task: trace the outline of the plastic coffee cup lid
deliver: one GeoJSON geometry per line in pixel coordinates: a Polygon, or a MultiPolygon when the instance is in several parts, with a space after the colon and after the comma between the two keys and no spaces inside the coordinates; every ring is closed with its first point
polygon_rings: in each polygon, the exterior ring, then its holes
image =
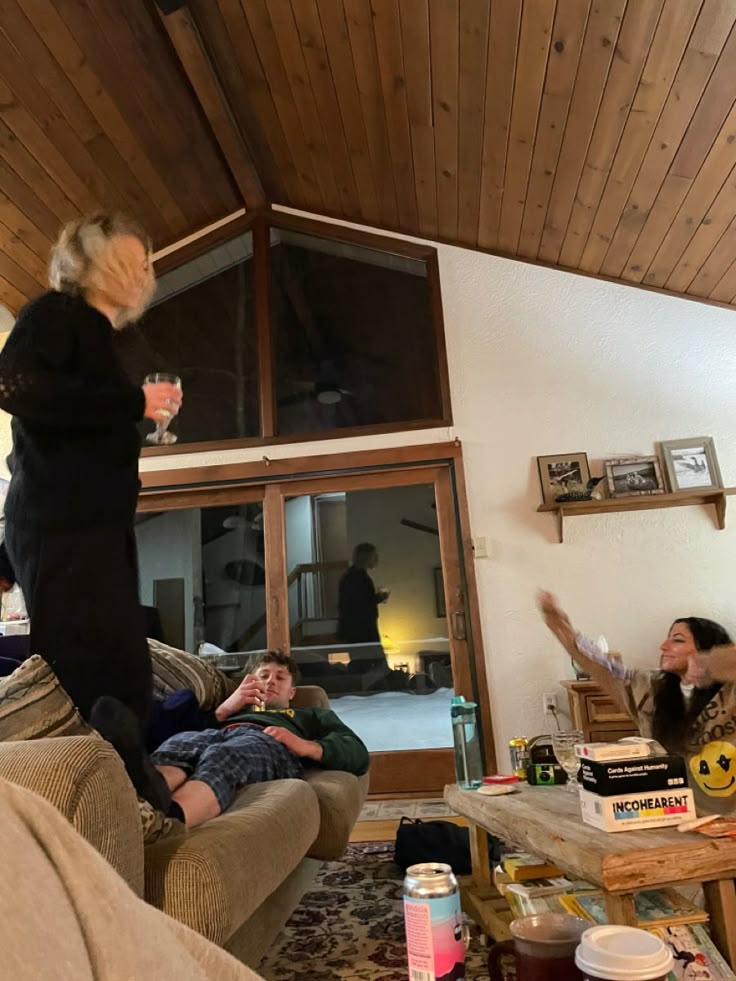
{"type": "Polygon", "coordinates": [[[587,977],[605,979],[609,981],[657,981],[664,978],[672,970],[673,958],[670,949],[657,937],[643,930],[626,926],[602,925],[587,930],[583,935],[576,952],[576,965],[587,977]]]}

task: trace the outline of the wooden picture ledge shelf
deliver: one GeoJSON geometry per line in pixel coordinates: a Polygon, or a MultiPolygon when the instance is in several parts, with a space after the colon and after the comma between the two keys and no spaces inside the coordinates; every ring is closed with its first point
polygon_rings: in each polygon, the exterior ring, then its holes
{"type": "Polygon", "coordinates": [[[726,513],[726,501],[728,496],[736,493],[736,487],[711,490],[697,490],[660,494],[612,498],[597,500],[547,504],[540,505],[536,511],[556,513],[558,521],[558,539],[561,544],[564,540],[564,518],[586,515],[668,508],[695,505],[714,505],[716,525],[719,530],[725,529],[726,513]]]}

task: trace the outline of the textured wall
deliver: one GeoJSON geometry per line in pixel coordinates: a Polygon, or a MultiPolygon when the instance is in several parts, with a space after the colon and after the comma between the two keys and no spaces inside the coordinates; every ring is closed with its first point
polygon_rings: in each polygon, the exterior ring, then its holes
{"type": "Polygon", "coordinates": [[[565,522],[565,545],[556,544],[554,516],[535,513],[540,497],[535,455],[586,450],[597,475],[602,458],[653,453],[655,441],[697,435],[714,435],[725,484],[736,485],[736,316],[731,311],[444,247],[441,262],[456,431],[463,442],[474,535],[487,535],[490,558],[476,561],[498,741],[542,728],[541,692],[554,689],[557,678],[570,674],[569,664],[541,625],[533,601],[538,585],[554,589],[582,629],[606,633],[611,645],[624,651],[633,663],[655,664],[659,642],[673,617],[693,612],[721,620],[736,634],[734,591],[735,516],[726,532],[715,531],[712,508],[688,508],[582,517],[565,522]]]}

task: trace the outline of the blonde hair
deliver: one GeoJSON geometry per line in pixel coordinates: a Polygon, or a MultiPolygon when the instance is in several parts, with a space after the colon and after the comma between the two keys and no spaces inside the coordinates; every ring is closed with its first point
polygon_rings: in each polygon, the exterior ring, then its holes
{"type": "MultiPolygon", "coordinates": [[[[49,283],[52,289],[70,295],[85,295],[90,288],[106,293],[111,285],[128,289],[140,274],[140,270],[135,270],[125,263],[111,246],[119,236],[135,236],[151,256],[152,243],[148,235],[136,221],[120,214],[97,213],[65,224],[51,251],[49,266],[49,283]]],[[[122,308],[114,326],[118,328],[139,318],[147,307],[154,292],[154,278],[151,270],[148,282],[142,292],[141,300],[135,308],[122,308]]]]}

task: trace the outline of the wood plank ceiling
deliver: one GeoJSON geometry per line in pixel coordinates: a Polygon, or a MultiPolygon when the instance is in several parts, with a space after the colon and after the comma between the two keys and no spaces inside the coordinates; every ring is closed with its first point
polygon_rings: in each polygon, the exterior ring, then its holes
{"type": "Polygon", "coordinates": [[[280,204],[736,306],[736,0],[156,0],[0,0],[0,301],[14,311],[44,284],[48,247],[62,221],[97,208],[122,208],[144,221],[160,247],[242,208],[280,204]]]}
{"type": "Polygon", "coordinates": [[[331,215],[734,305],[736,295],[736,0],[191,0],[188,4],[272,201],[331,215]]]}
{"type": "Polygon", "coordinates": [[[111,0],[0,0],[0,302],[14,311],[45,286],[48,251],[63,222],[97,209],[121,209],[139,217],[162,246],[242,206],[242,201],[176,55],[157,16],[141,2],[111,0]]]}

